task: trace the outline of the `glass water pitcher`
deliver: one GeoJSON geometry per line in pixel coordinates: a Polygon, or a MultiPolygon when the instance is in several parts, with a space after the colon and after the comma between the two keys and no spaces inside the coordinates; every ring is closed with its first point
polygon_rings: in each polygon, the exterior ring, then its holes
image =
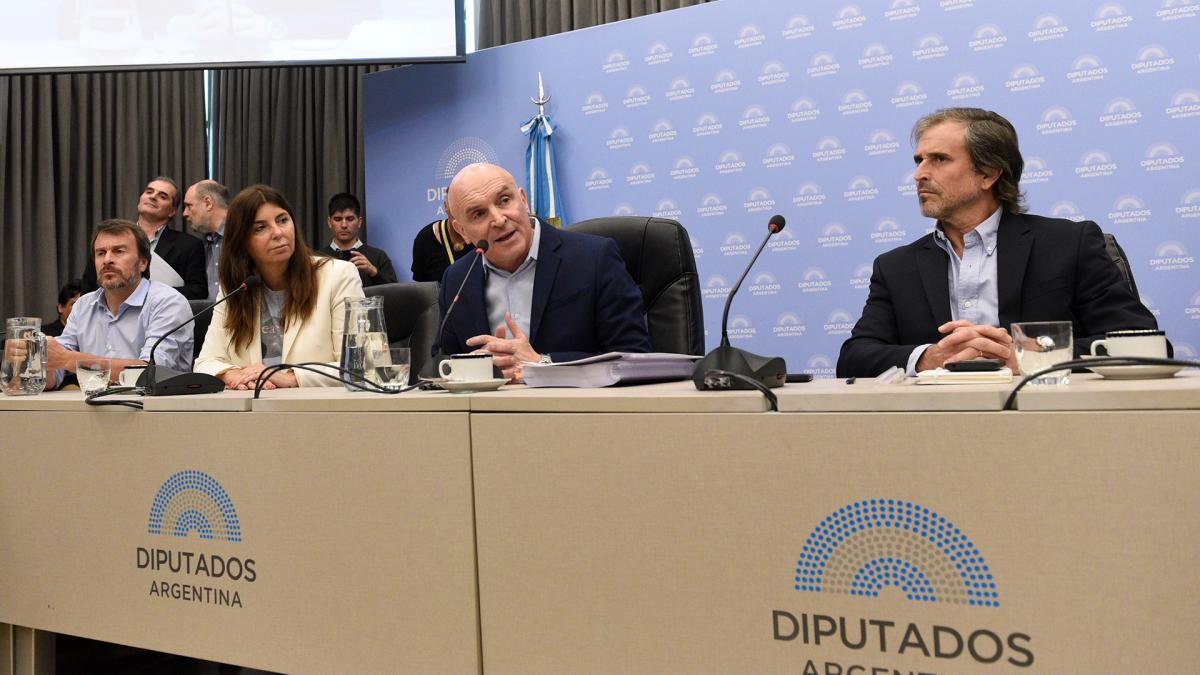
{"type": "Polygon", "coordinates": [[[46,336],[41,332],[41,319],[36,317],[16,317],[7,319],[2,366],[0,370],[0,390],[7,395],[35,395],[41,393],[45,387],[46,336]]]}
{"type": "MultiPolygon", "coordinates": [[[[345,300],[344,313],[344,330],[340,366],[348,372],[342,375],[352,381],[361,382],[365,379],[376,383],[374,357],[376,352],[382,350],[385,355],[388,344],[382,297],[376,296],[366,298],[345,300]]],[[[361,389],[347,384],[346,389],[350,391],[361,391],[361,389]]]]}

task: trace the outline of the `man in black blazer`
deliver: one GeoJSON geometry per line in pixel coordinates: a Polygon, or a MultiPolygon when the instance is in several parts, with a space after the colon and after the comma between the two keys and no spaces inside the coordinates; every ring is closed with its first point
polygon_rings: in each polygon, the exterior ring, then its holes
{"type": "MultiPolygon", "coordinates": [[[[138,214],[137,223],[150,240],[152,253],[168,265],[181,280],[183,284],[171,284],[188,299],[204,299],[208,297],[208,291],[204,245],[198,238],[169,228],[168,224],[177,212],[180,201],[180,192],[175,182],[170,177],[160,176],[150,180],[139,198],[137,209],[138,214]]],[[[97,289],[96,274],[93,258],[89,256],[82,276],[85,287],[91,290],[97,289]]],[[[153,261],[143,276],[156,279],[153,261]]]]}
{"type": "Polygon", "coordinates": [[[629,274],[614,240],[560,229],[538,221],[529,213],[525,192],[505,169],[491,164],[474,164],[463,169],[450,183],[446,204],[451,223],[468,242],[487,241],[488,247],[482,266],[472,252],[451,265],[443,275],[439,297],[442,317],[446,317],[460,285],[467,279],[438,347],[445,355],[475,350],[488,351],[507,379],[521,380],[521,362],[563,362],[610,351],[649,352],[651,346],[645,320],[641,293],[629,274]],[[473,263],[478,269],[466,276],[473,263]]]}
{"type": "Polygon", "coordinates": [[[914,127],[917,191],[923,215],[938,219],[935,232],[876,258],[865,309],[839,354],[838,377],[873,377],[896,365],[911,374],[957,361],[979,358],[1003,359],[1014,372],[1018,370],[1007,326],[1014,322],[1071,320],[1076,354],[1088,352],[1090,343],[1112,329],[1158,328],[1153,315],[1141,304],[1107,253],[1099,227],[1092,221],[1077,222],[1025,214],[1018,185],[1023,167],[1014,126],[995,112],[969,108],[950,108],[925,116],[914,127]]]}

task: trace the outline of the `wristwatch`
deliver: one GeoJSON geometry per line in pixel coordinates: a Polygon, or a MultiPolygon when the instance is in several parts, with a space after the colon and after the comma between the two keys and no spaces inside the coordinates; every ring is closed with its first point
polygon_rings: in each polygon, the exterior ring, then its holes
{"type": "Polygon", "coordinates": [[[544,354],[540,356],[539,364],[543,365],[550,364],[553,363],[549,354],[544,354]]]}

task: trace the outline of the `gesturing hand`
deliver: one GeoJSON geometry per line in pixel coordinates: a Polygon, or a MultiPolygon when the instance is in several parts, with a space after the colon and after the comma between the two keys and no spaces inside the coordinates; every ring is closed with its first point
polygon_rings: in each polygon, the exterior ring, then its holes
{"type": "Polygon", "coordinates": [[[520,362],[538,362],[541,357],[530,345],[528,338],[512,318],[511,314],[506,312],[504,320],[511,338],[506,337],[505,326],[498,326],[494,335],[480,335],[467,339],[466,344],[471,347],[477,347],[477,352],[484,352],[492,354],[494,364],[510,382],[519,382],[522,378],[520,362]]]}

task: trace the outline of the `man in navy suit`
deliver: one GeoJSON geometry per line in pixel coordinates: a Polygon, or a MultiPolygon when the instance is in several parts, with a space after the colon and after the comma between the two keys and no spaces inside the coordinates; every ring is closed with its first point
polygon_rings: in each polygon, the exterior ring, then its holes
{"type": "MultiPolygon", "coordinates": [[[[496,366],[512,381],[521,381],[521,362],[563,362],[610,351],[649,352],[650,344],[640,291],[629,275],[615,242],[607,238],[557,229],[540,222],[530,214],[524,190],[517,186],[512,175],[500,166],[476,163],[461,170],[449,185],[445,206],[453,227],[469,242],[488,242],[482,270],[472,273],[448,322],[439,348],[447,355],[475,350],[491,352],[496,366]]],[[[475,257],[467,254],[444,272],[440,294],[440,307],[443,318],[475,257]]]]}
{"type": "Polygon", "coordinates": [[[1025,214],[1019,183],[1023,167],[1015,130],[1009,121],[994,112],[973,108],[949,108],[924,117],[914,127],[917,194],[923,216],[938,219],[933,233],[876,258],[864,312],[840,352],[837,369],[838,377],[872,377],[896,365],[911,374],[957,361],[981,358],[1002,359],[1015,373],[1018,369],[1008,326],[1015,321],[1072,321],[1075,353],[1086,353],[1091,342],[1109,330],[1157,328],[1155,319],[1139,300],[1106,251],[1100,228],[1092,221],[1077,222],[1025,214]]]}

